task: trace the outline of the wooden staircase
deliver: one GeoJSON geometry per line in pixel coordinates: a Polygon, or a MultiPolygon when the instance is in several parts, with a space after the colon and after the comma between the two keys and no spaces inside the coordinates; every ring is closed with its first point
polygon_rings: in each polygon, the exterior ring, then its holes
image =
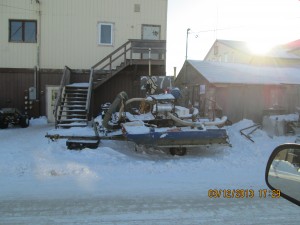
{"type": "Polygon", "coordinates": [[[149,59],[142,59],[151,49],[151,53],[159,55],[160,59],[151,61],[152,64],[158,63],[160,65],[165,63],[166,41],[148,40],[135,40],[131,39],[115,50],[113,52],[91,67],[90,71],[90,75],[88,83],[82,83],[70,84],[71,69],[66,66],[64,70],[58,95],[55,104],[54,112],[55,120],[55,127],[58,128],[84,127],[88,125],[89,114],[92,91],[97,88],[98,88],[125,68],[130,65],[137,64],[141,64],[146,65],[149,61],[149,59]]]}
{"type": "Polygon", "coordinates": [[[113,77],[121,71],[130,64],[128,60],[126,61],[121,63],[113,69],[104,71],[103,70],[99,73],[98,74],[96,73],[93,74],[93,89],[95,89],[99,87],[107,81],[113,77]]]}
{"type": "Polygon", "coordinates": [[[70,84],[71,69],[66,66],[65,67],[61,81],[59,91],[57,96],[53,113],[55,118],[55,128],[85,127],[88,125],[89,113],[91,95],[93,84],[92,86],[92,81],[91,77],[89,83],[78,83],[70,84]]]}
{"type": "Polygon", "coordinates": [[[88,93],[88,83],[79,83],[81,84],[71,85],[73,84],[64,86],[63,96],[61,100],[61,103],[59,107],[59,110],[57,118],[57,127],[65,128],[76,127],[83,127],[87,126],[88,122],[88,117],[86,109],[86,105],[88,93]]]}
{"type": "Polygon", "coordinates": [[[125,68],[130,65],[139,65],[137,64],[146,65],[149,63],[149,59],[144,57],[149,55],[149,50],[151,54],[157,54],[158,59],[152,59],[151,62],[152,65],[165,65],[166,41],[164,40],[144,40],[130,39],[125,43],[110,54],[90,68],[94,71],[100,71],[105,73],[100,76],[93,73],[93,90],[99,87],[107,81],[112,78],[125,68]]]}

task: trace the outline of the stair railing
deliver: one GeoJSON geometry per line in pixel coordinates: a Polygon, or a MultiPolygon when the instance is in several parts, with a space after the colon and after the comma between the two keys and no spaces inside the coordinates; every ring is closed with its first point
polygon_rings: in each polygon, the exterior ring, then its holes
{"type": "Polygon", "coordinates": [[[63,71],[63,75],[61,80],[59,89],[55,103],[53,112],[55,120],[55,126],[57,129],[58,121],[58,117],[57,115],[58,111],[58,107],[61,106],[61,102],[63,89],[65,86],[66,85],[70,83],[70,81],[71,69],[68,67],[66,65],[63,71]]]}
{"type": "Polygon", "coordinates": [[[112,63],[119,59],[119,58],[123,56],[123,63],[127,64],[127,59],[130,59],[131,64],[132,63],[133,57],[133,53],[140,53],[138,58],[136,59],[142,59],[142,54],[145,53],[149,54],[149,49],[150,47],[152,53],[157,53],[161,54],[161,57],[165,59],[166,45],[166,41],[164,40],[148,40],[130,39],[125,43],[100,61],[95,64],[92,68],[95,69],[101,65],[103,65],[98,69],[100,70],[104,70],[109,66],[108,70],[111,70],[113,66],[112,63]],[[129,57],[127,56],[128,51],[129,53],[129,57]]]}
{"type": "Polygon", "coordinates": [[[89,114],[91,97],[92,89],[98,86],[93,86],[94,76],[95,70],[103,71],[107,70],[112,78],[113,74],[113,63],[122,57],[123,57],[122,61],[121,59],[122,65],[121,69],[127,66],[129,59],[129,63],[132,64],[134,59],[134,55],[139,57],[136,59],[143,59],[143,54],[148,53],[150,48],[152,53],[156,53],[160,55],[160,59],[166,60],[165,56],[166,50],[166,40],[148,40],[130,39],[125,43],[91,67],[88,92],[86,105],[86,109],[87,115],[89,114]]]}
{"type": "Polygon", "coordinates": [[[93,81],[94,69],[92,68],[91,67],[90,74],[88,88],[87,98],[86,102],[86,106],[85,111],[86,109],[87,118],[88,120],[89,114],[90,104],[91,100],[93,85],[93,81]]]}
{"type": "Polygon", "coordinates": [[[140,60],[143,59],[144,55],[149,53],[149,49],[151,49],[151,53],[158,54],[159,56],[159,60],[166,60],[165,56],[166,50],[166,40],[146,40],[134,39],[130,39],[125,43],[100,61],[95,64],[92,68],[96,70],[103,71],[107,70],[112,77],[113,73],[113,63],[122,57],[121,64],[122,65],[121,69],[127,66],[129,60],[129,65],[132,65],[134,59],[140,60]]]}
{"type": "Polygon", "coordinates": [[[126,58],[126,56],[128,51],[132,49],[130,47],[131,41],[127,41],[127,42],[115,50],[107,56],[100,61],[98,62],[93,66],[91,67],[94,69],[100,66],[100,65],[102,66],[98,69],[101,70],[105,70],[109,65],[109,70],[111,70],[113,66],[112,65],[113,61],[114,62],[121,57],[124,56],[124,62],[126,63],[127,56],[126,58]]]}

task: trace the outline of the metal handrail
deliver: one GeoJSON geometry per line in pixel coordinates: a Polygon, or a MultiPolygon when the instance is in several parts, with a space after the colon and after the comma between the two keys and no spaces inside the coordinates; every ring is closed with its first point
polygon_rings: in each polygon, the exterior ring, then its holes
{"type": "Polygon", "coordinates": [[[57,127],[57,121],[58,117],[57,114],[58,108],[61,104],[61,99],[64,86],[70,83],[70,78],[71,70],[66,65],[63,72],[62,80],[61,78],[61,80],[59,89],[57,97],[55,101],[54,109],[53,112],[55,120],[55,127],[57,127]]]}
{"type": "Polygon", "coordinates": [[[94,70],[95,69],[91,68],[89,81],[88,90],[87,97],[86,106],[85,111],[86,109],[87,116],[88,118],[90,106],[91,97],[93,86],[93,78],[94,70]]]}

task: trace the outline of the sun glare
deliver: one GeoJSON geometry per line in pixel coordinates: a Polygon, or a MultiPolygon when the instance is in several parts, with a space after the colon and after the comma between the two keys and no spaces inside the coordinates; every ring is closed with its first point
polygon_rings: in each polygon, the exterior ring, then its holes
{"type": "Polygon", "coordinates": [[[263,42],[248,42],[247,44],[249,49],[253,54],[262,55],[266,54],[270,51],[272,51],[270,50],[276,46],[276,44],[274,43],[267,42],[269,43],[263,42]]]}

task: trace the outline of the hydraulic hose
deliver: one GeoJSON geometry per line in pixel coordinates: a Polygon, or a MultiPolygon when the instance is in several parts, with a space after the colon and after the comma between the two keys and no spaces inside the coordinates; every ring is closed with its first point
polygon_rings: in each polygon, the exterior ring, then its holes
{"type": "Polygon", "coordinates": [[[222,117],[221,120],[217,121],[203,122],[198,122],[186,121],[179,118],[173,115],[172,113],[168,112],[168,116],[173,120],[181,125],[186,126],[198,127],[209,126],[216,126],[224,124],[227,120],[227,117],[225,116],[222,117]]]}
{"type": "MultiPolygon", "coordinates": [[[[112,125],[111,127],[108,122],[109,122],[113,113],[116,112],[117,107],[123,102],[127,100],[128,98],[128,96],[126,92],[123,91],[119,93],[113,102],[110,106],[103,119],[102,124],[106,129],[112,129],[112,125]]],[[[122,104],[121,109],[122,107],[125,104],[122,104]]]]}

